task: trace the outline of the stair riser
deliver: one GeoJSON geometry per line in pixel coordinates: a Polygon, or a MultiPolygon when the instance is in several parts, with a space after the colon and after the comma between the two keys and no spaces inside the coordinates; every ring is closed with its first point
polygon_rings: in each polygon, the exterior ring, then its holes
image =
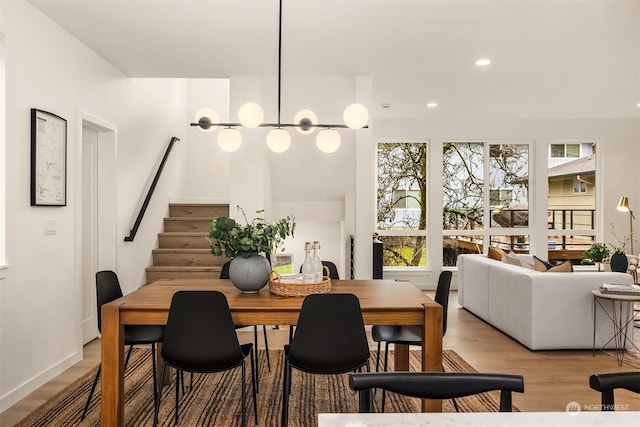
{"type": "Polygon", "coordinates": [[[164,218],[164,232],[209,232],[209,227],[211,220],[200,219],[194,220],[188,220],[172,218],[164,218]]]}
{"type": "Polygon", "coordinates": [[[208,249],[210,246],[205,234],[201,236],[159,236],[159,247],[162,248],[187,249],[208,249]]]}
{"type": "Polygon", "coordinates": [[[188,272],[178,271],[147,271],[146,273],[147,283],[157,280],[164,279],[216,279],[220,277],[220,272],[218,271],[213,272],[209,271],[192,271],[188,272]]]}
{"type": "Polygon", "coordinates": [[[222,216],[229,216],[229,210],[228,205],[187,205],[173,204],[169,206],[170,217],[204,217],[213,219],[214,218],[222,216]]]}
{"type": "Polygon", "coordinates": [[[177,251],[165,252],[153,251],[153,265],[158,266],[206,266],[223,265],[225,260],[221,258],[215,257],[208,251],[200,253],[196,253],[186,250],[178,252],[177,251]]]}

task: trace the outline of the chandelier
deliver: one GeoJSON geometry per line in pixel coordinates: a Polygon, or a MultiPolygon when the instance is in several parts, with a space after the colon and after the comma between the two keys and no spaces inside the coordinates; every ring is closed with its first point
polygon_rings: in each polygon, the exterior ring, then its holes
{"type": "Polygon", "coordinates": [[[221,123],[218,115],[212,108],[203,108],[196,113],[195,122],[189,125],[196,126],[203,132],[213,132],[219,127],[223,128],[217,134],[217,143],[224,152],[235,152],[242,145],[242,136],[237,127],[254,128],[263,127],[272,129],[267,133],[266,142],[268,147],[272,152],[281,153],[287,150],[291,144],[291,136],[286,128],[295,128],[299,133],[309,134],[320,128],[316,138],[316,143],[319,149],[326,153],[336,152],[341,143],[341,136],[335,129],[349,128],[354,129],[367,128],[368,116],[368,111],[362,104],[354,103],[346,107],[343,116],[344,124],[323,124],[319,123],[316,115],[310,110],[302,110],[295,115],[292,123],[281,123],[281,69],[282,47],[282,0],[279,0],[279,18],[278,77],[277,123],[263,123],[264,113],[262,109],[258,104],[251,102],[243,104],[238,111],[238,123],[221,123]]]}

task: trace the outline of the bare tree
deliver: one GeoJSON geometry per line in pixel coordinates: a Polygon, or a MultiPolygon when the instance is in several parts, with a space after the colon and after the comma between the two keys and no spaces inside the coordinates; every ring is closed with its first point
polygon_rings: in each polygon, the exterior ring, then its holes
{"type": "MultiPolygon", "coordinates": [[[[427,186],[426,151],[426,143],[380,143],[378,147],[378,186],[377,193],[378,215],[378,228],[390,230],[426,230],[426,190],[427,186]],[[406,206],[417,206],[418,208],[410,209],[406,206]]],[[[425,236],[396,236],[385,238],[385,265],[395,265],[418,266],[424,253],[425,241],[425,236]]]]}

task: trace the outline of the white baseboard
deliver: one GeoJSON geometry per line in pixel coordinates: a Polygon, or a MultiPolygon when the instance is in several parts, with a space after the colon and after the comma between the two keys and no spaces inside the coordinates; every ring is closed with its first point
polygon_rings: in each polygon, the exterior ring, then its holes
{"type": "Polygon", "coordinates": [[[81,351],[79,352],[74,352],[64,359],[33,377],[17,387],[0,397],[0,413],[2,413],[28,395],[80,361],[84,358],[81,351]]]}

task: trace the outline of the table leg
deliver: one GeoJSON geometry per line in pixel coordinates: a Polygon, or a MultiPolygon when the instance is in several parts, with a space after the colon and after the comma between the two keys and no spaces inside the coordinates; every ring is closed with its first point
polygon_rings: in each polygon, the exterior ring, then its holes
{"type": "MultiPolygon", "coordinates": [[[[442,335],[443,309],[439,304],[431,304],[425,306],[425,312],[423,329],[422,368],[423,371],[437,372],[442,372],[442,363],[443,339],[442,335]]],[[[442,412],[442,400],[422,400],[422,412],[442,412]]]]}
{"type": "Polygon", "coordinates": [[[394,371],[409,371],[409,346],[402,344],[394,344],[394,371]]]}
{"type": "Polygon", "coordinates": [[[104,305],[101,312],[102,322],[101,364],[102,368],[101,381],[101,426],[117,427],[124,425],[124,355],[122,350],[124,345],[124,329],[119,320],[119,305],[104,305]]]}

